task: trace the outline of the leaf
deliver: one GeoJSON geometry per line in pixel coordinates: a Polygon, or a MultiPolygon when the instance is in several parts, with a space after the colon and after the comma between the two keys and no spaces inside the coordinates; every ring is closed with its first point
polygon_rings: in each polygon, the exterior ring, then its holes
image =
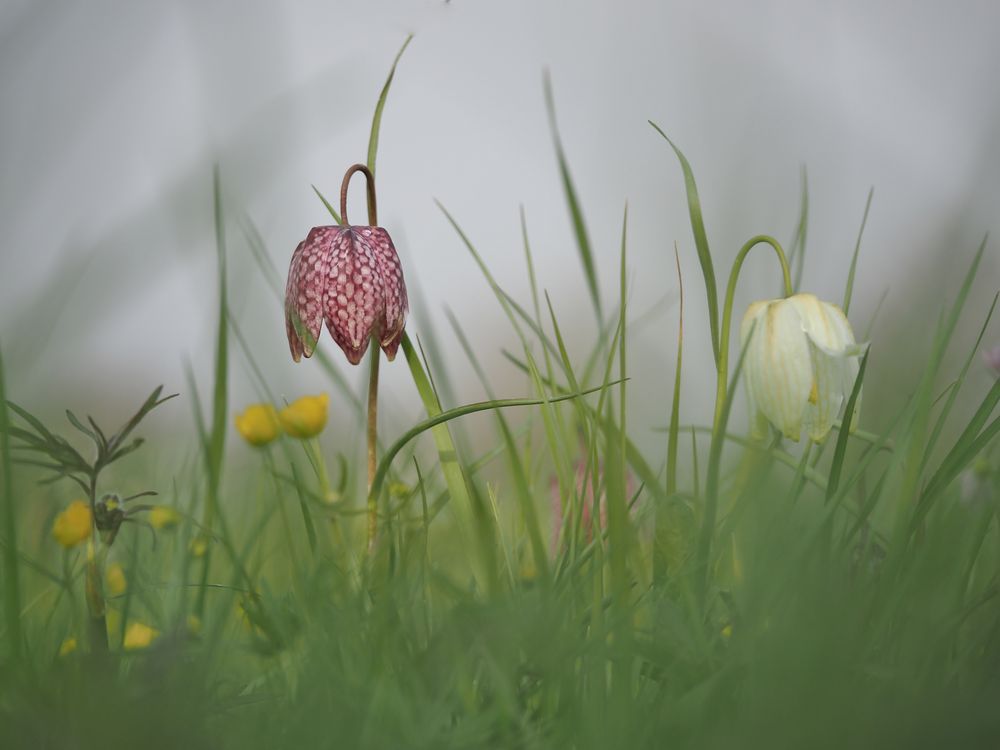
{"type": "Polygon", "coordinates": [[[550,78],[547,72],[544,77],[544,93],[564,192],[571,218],[581,263],[582,263],[590,296],[599,320],[603,319],[603,315],[591,245],[579,200],[573,183],[557,126],[554,100],[550,78]]]}
{"type": "Polygon", "coordinates": [[[837,492],[843,467],[848,439],[850,432],[849,426],[852,420],[860,393],[867,363],[870,352],[870,347],[865,353],[860,363],[859,370],[854,382],[851,393],[846,406],[839,430],[833,458],[831,462],[825,497],[827,504],[833,499],[837,492]]]}
{"type": "Polygon", "coordinates": [[[374,177],[375,174],[375,166],[382,115],[387,97],[400,59],[413,38],[411,33],[405,40],[394,60],[376,105],[371,128],[367,156],[367,166],[374,177]]]}
{"type": "Polygon", "coordinates": [[[656,123],[649,121],[650,125],[668,142],[680,162],[684,176],[691,224],[700,263],[705,281],[709,312],[709,319],[713,350],[717,368],[720,360],[721,345],[728,345],[728,342],[719,342],[718,298],[715,274],[702,215],[700,201],[694,176],[688,161],[682,152],[656,123]]]}
{"type": "Polygon", "coordinates": [[[874,188],[872,187],[869,191],[852,259],[847,280],[842,308],[845,316],[848,314],[852,298],[853,288],[856,268],[859,255],[862,238],[867,221],[870,208],[873,196],[874,188]]]}

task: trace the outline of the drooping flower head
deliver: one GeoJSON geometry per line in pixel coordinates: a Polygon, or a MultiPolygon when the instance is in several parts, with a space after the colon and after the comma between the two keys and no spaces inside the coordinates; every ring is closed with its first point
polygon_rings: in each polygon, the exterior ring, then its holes
{"type": "MultiPolygon", "coordinates": [[[[850,324],[840,307],[820,300],[811,294],[796,294],[784,299],[756,302],[749,307],[741,325],[740,342],[746,349],[744,366],[754,432],[761,436],[767,420],[788,438],[798,441],[803,428],[812,440],[818,442],[825,438],[849,397],[859,370],[860,358],[865,348],[857,344],[850,324]]],[[[853,414],[850,429],[855,427],[860,407],[858,402],[853,414]]]]}
{"type": "Polygon", "coordinates": [[[285,297],[286,327],[292,357],[296,362],[314,352],[324,320],[332,336],[352,364],[359,364],[374,334],[390,362],[394,357],[400,342],[408,309],[408,302],[400,261],[388,232],[376,224],[373,176],[363,165],[354,165],[345,176],[341,192],[341,225],[314,227],[292,255],[285,297]],[[369,219],[371,226],[353,226],[348,223],[346,212],[347,185],[354,171],[363,171],[368,181],[369,219]]]}

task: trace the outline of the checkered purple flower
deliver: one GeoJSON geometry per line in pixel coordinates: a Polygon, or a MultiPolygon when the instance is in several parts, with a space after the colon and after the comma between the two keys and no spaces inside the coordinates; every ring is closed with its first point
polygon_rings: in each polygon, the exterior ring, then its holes
{"type": "Polygon", "coordinates": [[[285,299],[286,327],[292,357],[296,362],[313,354],[324,320],[330,333],[352,364],[359,364],[374,334],[390,362],[394,358],[401,339],[408,309],[407,295],[400,262],[389,234],[381,226],[316,226],[298,246],[291,259],[285,299]]]}

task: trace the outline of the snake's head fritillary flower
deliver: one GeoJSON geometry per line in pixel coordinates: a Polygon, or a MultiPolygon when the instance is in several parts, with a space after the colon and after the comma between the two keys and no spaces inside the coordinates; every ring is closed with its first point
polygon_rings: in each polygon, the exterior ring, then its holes
{"type": "Polygon", "coordinates": [[[281,427],[275,408],[269,404],[252,404],[245,409],[243,413],[236,416],[234,420],[238,432],[248,443],[254,446],[263,446],[273,441],[278,437],[281,427]]]}
{"type": "Polygon", "coordinates": [[[93,522],[93,518],[89,504],[82,500],[75,500],[56,516],[52,530],[53,537],[65,548],[69,549],[86,540],[91,534],[93,522]]]}
{"type": "MultiPolygon", "coordinates": [[[[750,306],[742,322],[740,334],[741,347],[746,347],[745,372],[754,431],[759,436],[763,436],[768,421],[789,439],[799,441],[803,428],[813,441],[820,442],[825,438],[849,397],[859,370],[860,360],[866,345],[858,345],[849,322],[839,307],[803,292],[784,299],[756,302],[750,306]]],[[[860,406],[858,402],[852,416],[850,429],[855,429],[860,406]]]]}
{"type": "Polygon", "coordinates": [[[325,393],[317,396],[304,396],[293,402],[279,412],[279,419],[287,434],[295,438],[305,439],[314,437],[324,430],[327,419],[327,411],[330,397],[325,393]]]}
{"type": "Polygon", "coordinates": [[[285,296],[286,328],[292,357],[297,363],[302,356],[310,357],[314,351],[324,322],[334,339],[352,364],[359,364],[373,335],[377,336],[379,344],[390,361],[394,358],[400,342],[408,309],[407,293],[398,256],[388,232],[380,226],[316,226],[297,248],[292,256],[285,296]]]}

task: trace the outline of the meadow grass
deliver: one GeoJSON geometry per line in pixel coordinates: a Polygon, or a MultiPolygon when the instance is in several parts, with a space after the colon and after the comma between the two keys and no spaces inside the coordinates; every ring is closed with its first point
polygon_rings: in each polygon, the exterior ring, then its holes
{"type": "MultiPolygon", "coordinates": [[[[521,343],[507,358],[524,373],[528,394],[497,394],[457,318],[451,322],[488,400],[448,409],[436,385],[448,379],[415,338],[403,337],[402,354],[427,417],[382,444],[371,497],[378,503],[379,537],[373,555],[365,550],[365,494],[355,486],[363,469],[325,455],[318,441],[284,437],[256,451],[254,467],[233,466],[226,446],[233,419],[228,386],[233,356],[245,358],[262,402],[280,406],[227,304],[226,208],[217,171],[214,191],[219,277],[211,403],[198,403],[195,371],[184,389],[194,416],[196,449],[176,466],[162,466],[155,444],[104,464],[112,479],[92,488],[93,500],[115,486],[159,489],[157,504],[176,508],[181,522],[151,532],[133,521],[152,520],[149,510],[133,514],[110,543],[91,530],[89,544],[63,551],[49,531],[79,465],[92,459],[5,390],[0,358],[0,450],[3,563],[0,747],[389,747],[462,748],[757,747],[996,747],[1000,739],[1000,530],[997,523],[1000,379],[982,396],[969,421],[957,424],[954,408],[976,355],[950,350],[986,242],[941,318],[916,389],[880,433],[837,429],[818,447],[749,439],[728,419],[743,365],[742,351],[728,367],[729,290],[721,306],[693,171],[677,146],[706,294],[687,292],[682,305],[708,303],[710,331],[678,330],[675,371],[663,388],[663,454],[643,456],[626,421],[630,381],[649,374],[628,371],[631,315],[627,307],[628,218],[623,214],[617,301],[602,299],[583,213],[559,137],[551,89],[546,85],[559,169],[596,322],[590,353],[580,361],[571,356],[552,305],[536,279],[526,223],[521,224],[531,300],[524,304],[502,290],[456,218],[441,206],[521,343]],[[710,335],[720,383],[716,412],[694,427],[681,424],[683,341],[710,335]],[[462,418],[479,411],[493,412],[496,444],[478,455],[457,428],[462,418]],[[89,599],[97,594],[105,610],[97,639],[89,599]],[[962,360],[958,378],[941,386],[944,363],[962,360]],[[124,590],[108,576],[115,563],[125,572],[124,590]],[[134,624],[154,629],[145,643],[134,624]]],[[[350,405],[362,425],[364,405],[323,340],[314,360],[328,375],[331,394],[350,405]]],[[[241,226],[279,311],[284,281],[251,223],[241,226]]],[[[804,188],[801,218],[784,277],[788,291],[799,291],[805,254],[808,196],[804,188]]],[[[859,405],[865,372],[895,366],[872,345],[849,394],[844,423],[859,405]]],[[[100,447],[116,434],[71,415],[67,427],[100,447]]],[[[391,72],[376,106],[367,161],[372,172],[391,72]]],[[[841,306],[848,311],[861,244],[860,232],[841,306]]],[[[158,390],[136,420],[155,419],[158,390]]]]}

